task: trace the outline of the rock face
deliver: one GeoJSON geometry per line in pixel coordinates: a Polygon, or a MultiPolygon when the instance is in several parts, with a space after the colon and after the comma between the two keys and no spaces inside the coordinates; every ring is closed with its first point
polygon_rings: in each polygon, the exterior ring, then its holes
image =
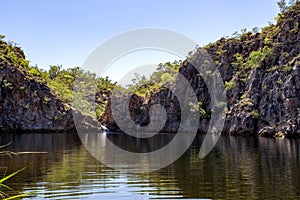
{"type": "MultiPolygon", "coordinates": [[[[96,128],[97,122],[88,117],[84,116],[70,107],[70,106],[64,103],[44,84],[30,77],[26,73],[17,62],[20,61],[25,61],[25,57],[22,51],[16,47],[12,47],[11,51],[15,51],[9,55],[11,56],[7,56],[4,54],[0,54],[0,132],[15,131],[26,131],[30,132],[45,131],[50,132],[73,131],[75,130],[73,116],[73,110],[81,121],[82,126],[79,128],[96,128]]],[[[5,42],[0,41],[0,50],[6,50],[3,48],[9,48],[5,42]]]]}
{"type": "MultiPolygon", "coordinates": [[[[226,119],[223,134],[241,135],[245,134],[250,135],[273,136],[300,137],[300,69],[300,3],[298,2],[285,13],[283,18],[279,19],[277,25],[271,25],[262,29],[262,33],[246,33],[234,38],[227,39],[223,38],[212,44],[207,45],[204,49],[210,54],[216,65],[225,83],[227,92],[227,106],[226,119]]],[[[149,110],[152,104],[159,103],[166,109],[168,117],[165,125],[162,131],[167,132],[176,132],[180,121],[180,107],[175,95],[167,89],[163,89],[158,92],[152,94],[148,100],[135,96],[130,105],[131,115],[135,122],[140,125],[145,125],[149,123],[149,110]],[[142,106],[144,111],[138,111],[142,106]]],[[[210,97],[205,82],[197,75],[199,74],[188,60],[185,60],[178,72],[187,79],[197,95],[198,101],[201,101],[202,107],[206,114],[201,117],[199,125],[199,131],[205,133],[209,124],[210,102],[210,97]]],[[[109,103],[105,113],[99,120],[114,130],[118,130],[117,126],[111,114],[109,103]]],[[[200,50],[194,53],[196,55],[200,50]]]]}
{"type": "Polygon", "coordinates": [[[2,129],[42,130],[48,130],[52,131],[61,130],[69,130],[73,128],[72,115],[70,108],[65,105],[51,93],[50,89],[45,85],[37,82],[33,79],[26,78],[24,74],[14,66],[10,65],[2,65],[0,71],[1,75],[0,98],[0,126],[2,129]]]}
{"type": "Polygon", "coordinates": [[[227,61],[220,64],[219,70],[225,75],[224,79],[229,81],[234,80],[235,84],[227,93],[229,112],[227,116],[224,132],[231,134],[256,134],[264,136],[277,136],[298,137],[300,132],[299,104],[300,90],[300,35],[299,27],[300,15],[300,4],[298,3],[286,13],[284,18],[279,21],[277,25],[264,30],[261,34],[257,34],[250,39],[252,45],[244,45],[248,43],[234,44],[233,52],[223,57],[227,61]],[[270,54],[266,57],[247,73],[244,73],[246,76],[245,82],[240,83],[241,79],[241,70],[232,68],[232,64],[235,60],[230,59],[232,55],[239,53],[246,58],[246,51],[252,48],[251,52],[263,49],[266,47],[270,48],[270,54]],[[228,71],[223,70],[222,64],[227,66],[228,71]],[[228,72],[232,73],[231,77],[228,72]]]}

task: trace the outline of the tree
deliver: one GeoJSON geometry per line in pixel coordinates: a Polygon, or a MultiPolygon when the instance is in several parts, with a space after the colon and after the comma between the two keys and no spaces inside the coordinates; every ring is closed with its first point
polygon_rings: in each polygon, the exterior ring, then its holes
{"type": "Polygon", "coordinates": [[[59,74],[61,67],[61,65],[51,65],[48,73],[49,73],[50,78],[53,79],[59,74]]]}
{"type": "Polygon", "coordinates": [[[253,29],[252,27],[252,31],[254,34],[259,33],[259,29],[260,30],[258,27],[254,27],[253,29]]]}
{"type": "Polygon", "coordinates": [[[281,0],[277,2],[277,4],[279,8],[281,13],[285,13],[286,12],[288,8],[288,4],[287,4],[286,0],[281,0]]]}
{"type": "Polygon", "coordinates": [[[242,30],[241,28],[241,34],[243,35],[247,33],[247,28],[243,28],[242,30]]]}
{"type": "Polygon", "coordinates": [[[173,79],[171,74],[167,73],[163,73],[161,76],[161,80],[163,84],[164,83],[171,82],[172,80],[173,79]]]}

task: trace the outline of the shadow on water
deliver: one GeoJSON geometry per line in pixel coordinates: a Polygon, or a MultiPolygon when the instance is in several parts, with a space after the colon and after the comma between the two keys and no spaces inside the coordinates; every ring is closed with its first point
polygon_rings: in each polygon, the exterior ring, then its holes
{"type": "MultiPolygon", "coordinates": [[[[0,135],[1,144],[12,142],[6,150],[17,152],[45,152],[32,154],[24,153],[13,157],[1,156],[0,160],[1,172],[8,168],[8,173],[27,166],[25,170],[5,182],[15,191],[8,191],[11,195],[22,192],[34,192],[28,199],[74,199],[78,198],[99,199],[119,199],[192,198],[230,199],[300,199],[300,140],[241,137],[231,137],[227,136],[221,137],[217,145],[209,155],[203,159],[198,159],[198,153],[203,139],[203,135],[198,136],[190,149],[178,160],[166,168],[146,174],[131,174],[114,170],[104,166],[91,156],[81,143],[79,137],[75,134],[6,134],[0,135]]],[[[143,148],[147,151],[158,148],[164,143],[168,143],[173,136],[169,135],[157,137],[157,141],[134,140],[123,134],[109,136],[114,143],[129,149],[139,148],[143,148]]]]}
{"type": "Polygon", "coordinates": [[[199,146],[192,148],[188,155],[182,157],[170,167],[172,172],[172,176],[176,177],[177,185],[183,192],[183,196],[192,197],[204,197],[216,199],[300,199],[300,149],[299,140],[288,140],[264,138],[225,137],[221,137],[217,145],[209,155],[200,161],[197,157],[199,146]]]}

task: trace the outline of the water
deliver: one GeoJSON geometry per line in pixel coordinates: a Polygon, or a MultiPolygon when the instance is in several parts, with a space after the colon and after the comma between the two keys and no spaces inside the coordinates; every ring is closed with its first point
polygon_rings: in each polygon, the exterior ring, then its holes
{"type": "MultiPolygon", "coordinates": [[[[199,136],[190,149],[184,155],[171,165],[160,170],[146,174],[133,174],[117,171],[104,166],[91,156],[84,147],[76,134],[47,134],[8,134],[0,135],[1,144],[12,142],[6,150],[23,153],[16,156],[0,156],[1,174],[7,169],[7,174],[27,166],[23,171],[6,181],[7,185],[14,189],[13,191],[2,190],[11,195],[32,192],[25,199],[116,199],[120,200],[129,199],[179,199],[183,198],[214,199],[300,199],[300,140],[241,137],[221,137],[217,145],[205,159],[198,159],[198,154],[203,136],[199,136]],[[38,153],[28,153],[33,151],[38,153]]],[[[136,143],[123,135],[112,135],[110,139],[129,148],[136,143]]],[[[168,140],[173,135],[164,135],[160,141],[168,140]]]]}

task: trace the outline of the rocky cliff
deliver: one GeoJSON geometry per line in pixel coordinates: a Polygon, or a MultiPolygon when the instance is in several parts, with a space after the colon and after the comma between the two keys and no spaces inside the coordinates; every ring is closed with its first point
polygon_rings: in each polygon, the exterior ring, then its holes
{"type": "Polygon", "coordinates": [[[61,100],[50,90],[48,86],[31,77],[27,72],[28,63],[22,50],[15,46],[9,45],[5,42],[0,40],[0,132],[15,131],[19,131],[19,130],[31,132],[44,131],[50,132],[73,131],[75,130],[73,117],[73,113],[75,113],[81,121],[80,128],[93,128],[97,129],[97,122],[88,117],[84,116],[79,112],[75,110],[61,100]]]}
{"type": "MultiPolygon", "coordinates": [[[[242,135],[280,136],[293,137],[300,137],[300,108],[299,104],[300,90],[300,33],[299,29],[300,15],[300,3],[297,3],[278,17],[276,25],[270,25],[264,28],[258,33],[246,32],[231,38],[222,38],[216,42],[208,45],[204,48],[211,56],[219,70],[226,86],[227,94],[227,104],[228,110],[226,114],[226,119],[223,134],[242,135]]],[[[136,124],[145,125],[149,123],[149,110],[152,104],[158,103],[165,107],[168,117],[162,132],[176,132],[180,121],[180,107],[176,98],[169,89],[162,89],[158,92],[152,93],[149,99],[145,99],[135,96],[131,98],[130,109],[131,115],[136,124]]],[[[201,102],[201,117],[199,125],[199,131],[205,133],[208,125],[211,111],[209,107],[210,101],[210,97],[205,83],[202,78],[198,76],[199,73],[187,59],[180,68],[179,73],[183,75],[190,83],[197,95],[198,101],[201,102]]],[[[110,103],[109,103],[104,115],[99,119],[110,128],[117,131],[118,127],[111,114],[110,103]]],[[[197,49],[192,57],[196,55],[201,49],[197,49]]]]}

